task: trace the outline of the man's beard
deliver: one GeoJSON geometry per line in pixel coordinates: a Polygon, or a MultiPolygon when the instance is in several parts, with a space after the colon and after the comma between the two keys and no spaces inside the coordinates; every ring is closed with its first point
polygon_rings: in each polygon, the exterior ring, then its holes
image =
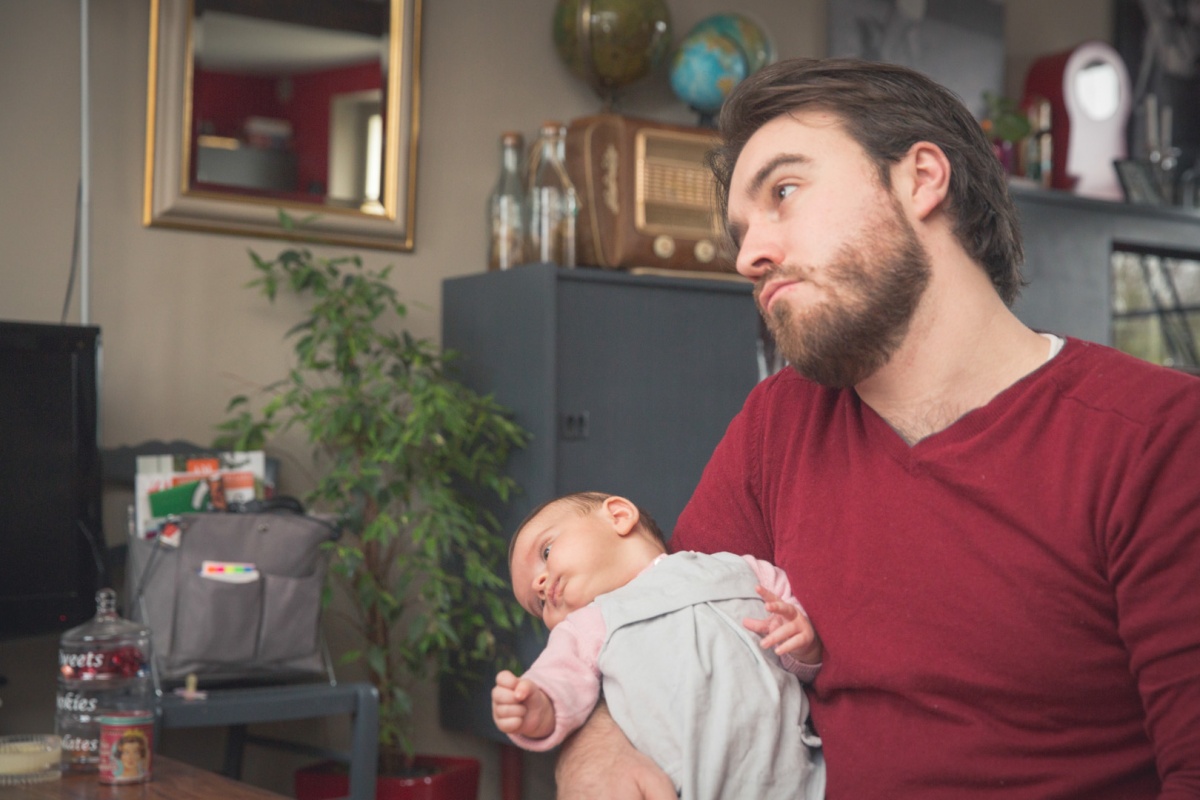
{"type": "MultiPolygon", "coordinates": [[[[764,312],[766,323],[780,353],[802,376],[828,387],[843,388],[857,385],[885,365],[902,343],[931,275],[930,258],[894,199],[890,217],[885,213],[877,225],[868,225],[857,241],[845,243],[828,265],[812,270],[778,268],[774,274],[803,276],[810,271],[818,275],[829,298],[800,311],[792,308],[787,302],[778,302],[770,313],[764,312]]],[[[774,276],[768,273],[760,282],[756,292],[774,276]]]]}

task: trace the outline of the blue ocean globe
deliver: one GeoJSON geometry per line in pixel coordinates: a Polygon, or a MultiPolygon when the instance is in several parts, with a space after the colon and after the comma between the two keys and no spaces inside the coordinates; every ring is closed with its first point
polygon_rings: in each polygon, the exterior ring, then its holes
{"type": "Polygon", "coordinates": [[[680,43],[673,59],[670,74],[670,84],[674,93],[692,109],[700,114],[702,123],[710,122],[734,87],[749,74],[749,65],[744,53],[734,40],[711,29],[702,29],[688,34],[680,43]]]}
{"type": "Polygon", "coordinates": [[[732,40],[742,51],[747,61],[748,73],[752,74],[773,61],[775,57],[773,44],[763,28],[748,16],[731,12],[711,15],[697,23],[688,31],[688,35],[705,31],[709,31],[732,40]]]}

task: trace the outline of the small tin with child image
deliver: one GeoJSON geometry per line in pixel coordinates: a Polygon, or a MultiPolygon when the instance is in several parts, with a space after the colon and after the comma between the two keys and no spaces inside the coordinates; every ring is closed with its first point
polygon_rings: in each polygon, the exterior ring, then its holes
{"type": "Polygon", "coordinates": [[[153,725],[154,717],[150,711],[132,711],[128,712],[115,712],[101,715],[99,782],[103,784],[124,784],[148,781],[151,776],[153,725]]]}

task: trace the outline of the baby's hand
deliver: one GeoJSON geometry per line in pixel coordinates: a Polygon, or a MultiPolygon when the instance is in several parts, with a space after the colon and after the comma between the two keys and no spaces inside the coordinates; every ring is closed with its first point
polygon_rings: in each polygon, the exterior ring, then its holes
{"type": "Polygon", "coordinates": [[[788,655],[800,662],[812,665],[820,663],[822,656],[822,645],[811,623],[796,605],[784,601],[760,585],[756,590],[763,599],[769,616],[762,620],[750,618],[744,620],[745,627],[763,637],[759,645],[765,649],[772,647],[778,655],[788,655]]]}
{"type": "Polygon", "coordinates": [[[511,671],[505,670],[496,675],[496,684],[492,692],[492,706],[493,718],[498,729],[507,734],[516,734],[536,739],[548,736],[554,729],[554,709],[549,697],[531,681],[516,677],[511,671]]]}

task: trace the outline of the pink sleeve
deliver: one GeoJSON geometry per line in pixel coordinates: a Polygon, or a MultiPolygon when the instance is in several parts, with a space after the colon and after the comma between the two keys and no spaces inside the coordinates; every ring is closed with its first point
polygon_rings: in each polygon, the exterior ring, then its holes
{"type": "Polygon", "coordinates": [[[598,701],[600,690],[600,677],[597,665],[598,654],[604,641],[606,631],[600,610],[593,604],[571,613],[551,631],[546,647],[522,677],[532,681],[549,696],[555,712],[555,728],[549,736],[539,739],[510,734],[510,739],[525,750],[544,751],[554,748],[586,721],[598,701]]]}
{"type": "MultiPolygon", "coordinates": [[[[789,580],[785,572],[771,563],[746,555],[741,556],[753,569],[761,585],[784,601],[796,606],[802,614],[807,615],[802,606],[796,599],[792,593],[789,580]]],[[[781,664],[805,683],[812,683],[820,669],[820,664],[810,664],[799,661],[788,654],[780,656],[781,664]]]]}

